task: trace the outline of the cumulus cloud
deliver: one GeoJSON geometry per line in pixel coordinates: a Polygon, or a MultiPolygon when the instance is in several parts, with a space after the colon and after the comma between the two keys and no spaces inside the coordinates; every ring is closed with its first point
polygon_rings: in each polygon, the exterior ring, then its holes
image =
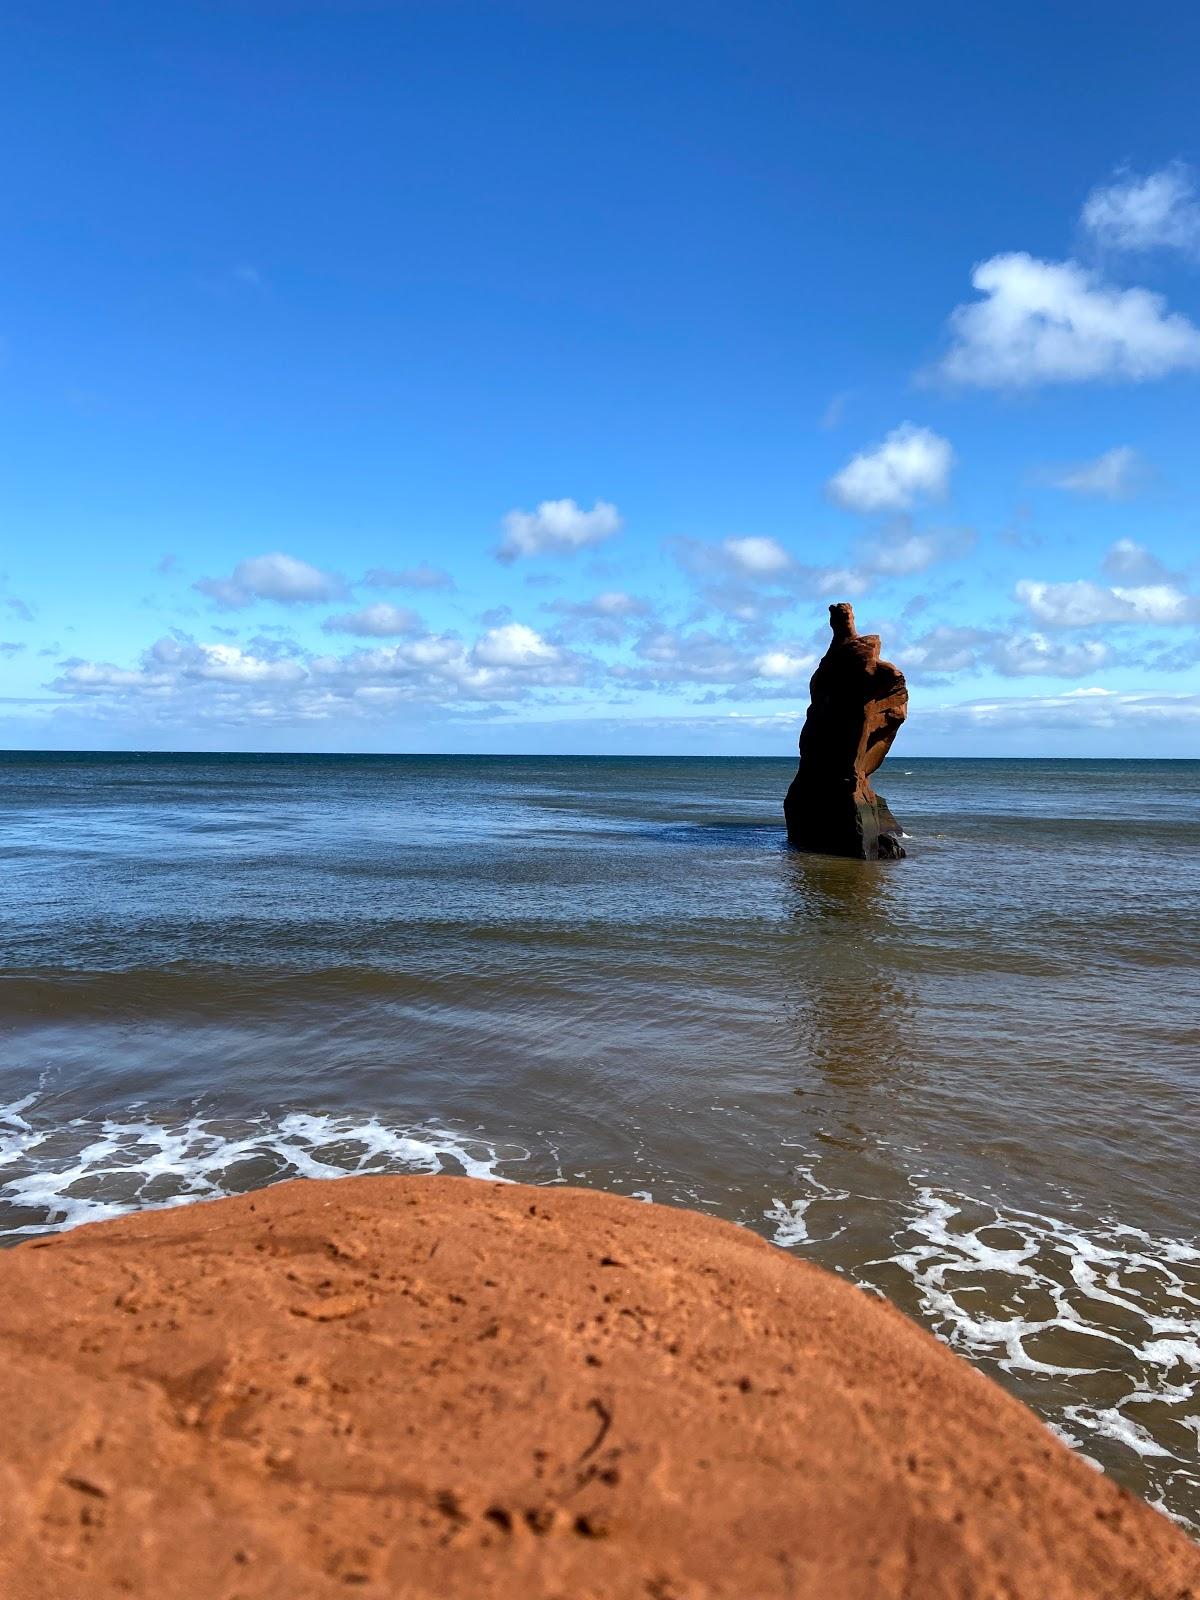
{"type": "Polygon", "coordinates": [[[518,509],[511,510],[503,519],[504,536],[497,553],[497,558],[508,564],[520,558],[549,554],[570,554],[608,539],[621,530],[623,521],[615,505],[598,499],[590,511],[584,511],[572,498],[541,502],[533,513],[518,509]]]}
{"type": "Polygon", "coordinates": [[[1116,582],[1106,585],[1085,579],[1051,583],[1022,578],[1016,585],[1015,596],[1039,624],[1068,628],[1125,623],[1152,626],[1169,626],[1200,621],[1200,597],[1190,592],[1179,575],[1170,572],[1149,550],[1130,538],[1121,538],[1110,547],[1102,563],[1104,574],[1116,582]]]}
{"type": "Polygon", "coordinates": [[[1082,627],[1114,623],[1134,623],[1146,625],[1172,625],[1200,620],[1200,602],[1177,585],[1169,582],[1106,586],[1087,580],[1050,583],[1022,579],[1015,587],[1016,598],[1038,622],[1055,627],[1082,627]]]}
{"type": "Polygon", "coordinates": [[[739,681],[754,675],[754,657],[732,640],[703,629],[683,630],[659,626],[647,631],[637,643],[636,654],[646,667],[640,678],[641,683],[657,685],[682,682],[739,681]]]}
{"type": "Polygon", "coordinates": [[[21,621],[33,621],[33,612],[29,605],[21,598],[11,594],[0,596],[0,602],[11,616],[21,621]]]}
{"type": "Polygon", "coordinates": [[[422,590],[448,590],[456,587],[448,571],[423,563],[414,567],[402,569],[372,568],[365,575],[363,580],[368,586],[378,588],[404,588],[422,590]]]}
{"type": "Polygon", "coordinates": [[[414,634],[422,630],[421,618],[414,611],[382,602],[363,607],[357,611],[331,615],[322,622],[322,630],[329,633],[345,633],[364,636],[390,637],[414,634]]]}
{"type": "Polygon", "coordinates": [[[617,664],[609,670],[614,681],[636,688],[649,689],[698,685],[723,685],[748,682],[757,676],[756,658],[758,654],[733,639],[702,628],[680,629],[657,625],[643,632],[635,647],[636,665],[617,664]]]}
{"type": "Polygon", "coordinates": [[[288,605],[321,603],[345,598],[347,592],[344,580],[334,574],[317,568],[295,557],[277,552],[241,561],[227,577],[201,578],[192,586],[224,608],[242,609],[257,600],[268,600],[288,605]]]}
{"type": "Polygon", "coordinates": [[[902,654],[907,672],[939,676],[948,675],[976,668],[981,650],[991,639],[988,631],[971,627],[938,625],[920,637],[905,644],[902,654]]]}
{"type": "Polygon", "coordinates": [[[1005,677],[1039,676],[1077,678],[1113,664],[1112,648],[1101,640],[1054,640],[1041,633],[943,625],[935,627],[903,647],[903,661],[910,675],[937,678],[989,670],[1005,677]]]}
{"type": "Polygon", "coordinates": [[[1174,730],[1183,724],[1200,724],[1200,694],[1171,694],[1117,691],[1097,686],[1082,686],[1057,695],[983,698],[934,708],[922,714],[922,726],[932,732],[956,732],[968,726],[992,730],[1034,728],[1057,732],[1134,730],[1155,723],[1174,730]]]}
{"type": "Polygon", "coordinates": [[[740,623],[751,623],[792,606],[798,593],[820,597],[854,596],[862,592],[870,580],[849,566],[817,566],[799,562],[774,539],[763,537],[734,537],[715,542],[681,538],[670,541],[676,559],[685,572],[698,582],[705,603],[740,623]]]}
{"type": "Polygon", "coordinates": [[[624,591],[612,590],[602,592],[584,601],[571,601],[561,597],[543,604],[542,611],[561,617],[565,631],[579,633],[600,643],[617,643],[637,619],[649,615],[652,609],[649,602],[624,591]]]}
{"type": "Polygon", "coordinates": [[[793,565],[793,560],[776,540],[765,537],[734,537],[723,540],[722,548],[732,568],[743,576],[752,578],[771,577],[787,572],[793,565]]]}
{"type": "Polygon", "coordinates": [[[139,670],[124,669],[110,663],[82,661],[66,662],[64,673],[49,686],[63,693],[89,695],[109,694],[115,691],[133,691],[140,694],[159,694],[179,684],[207,682],[234,685],[293,684],[304,678],[304,668],[292,660],[270,660],[247,652],[234,645],[198,643],[186,637],[170,636],[158,639],[144,654],[139,670]]]}
{"type": "Polygon", "coordinates": [[[704,689],[709,700],[722,691],[737,692],[737,698],[773,697],[782,692],[793,693],[799,680],[807,679],[818,659],[818,653],[804,644],[783,640],[766,649],[748,633],[715,632],[703,627],[672,627],[659,623],[646,628],[635,643],[633,664],[617,663],[608,668],[611,681],[638,690],[704,689]]]}
{"type": "Polygon", "coordinates": [[[859,542],[850,560],[822,565],[800,562],[772,538],[731,538],[715,543],[686,539],[671,542],[681,568],[699,582],[701,597],[711,607],[739,623],[759,622],[771,613],[790,609],[800,596],[833,600],[853,600],[866,594],[878,581],[912,576],[940,562],[960,557],[972,550],[978,537],[972,527],[952,526],[916,531],[906,517],[900,517],[880,536],[859,542]]]}
{"type": "Polygon", "coordinates": [[[615,618],[632,617],[646,614],[650,610],[648,602],[622,591],[605,591],[586,601],[572,602],[561,599],[548,603],[546,609],[582,617],[615,618]]]}
{"type": "Polygon", "coordinates": [[[314,676],[326,683],[392,690],[396,694],[446,703],[461,699],[508,701],[523,699],[532,690],[579,684],[588,666],[584,658],[550,644],[534,630],[522,624],[510,623],[488,630],[470,647],[454,635],[428,635],[390,647],[361,651],[344,658],[319,658],[310,663],[314,676]]]}
{"type": "Polygon", "coordinates": [[[1038,631],[1024,634],[1014,634],[993,640],[989,650],[989,664],[1002,675],[1014,677],[1039,675],[1069,678],[1084,676],[1111,663],[1112,651],[1110,645],[1098,640],[1072,641],[1053,640],[1038,631]]]}
{"type": "Polygon", "coordinates": [[[1200,330],[1182,314],[1169,312],[1163,296],[1141,288],[1120,289],[1104,282],[1098,274],[1074,261],[1052,262],[1018,252],[995,256],[975,267],[971,282],[983,299],[956,307],[950,319],[952,346],[934,371],[953,383],[981,387],[1018,388],[1053,382],[1080,382],[1103,379],[1141,381],[1200,368],[1200,330]]]}
{"type": "Polygon", "coordinates": [[[488,630],[476,644],[474,651],[474,659],[481,665],[522,669],[554,663],[559,659],[559,652],[532,628],[520,623],[509,623],[488,630]]]}
{"type": "Polygon", "coordinates": [[[1108,451],[1093,460],[1049,473],[1049,482],[1053,487],[1087,496],[1095,496],[1114,500],[1128,497],[1135,489],[1141,466],[1137,452],[1132,447],[1122,446],[1108,451]]]}
{"type": "Polygon", "coordinates": [[[1163,563],[1146,548],[1132,539],[1125,537],[1116,541],[1107,552],[1102,562],[1102,568],[1106,575],[1120,582],[1135,584],[1149,584],[1168,583],[1177,585],[1182,581],[1167,569],[1163,563]]]}
{"type": "Polygon", "coordinates": [[[974,528],[964,526],[939,528],[919,532],[906,528],[903,524],[888,535],[865,543],[859,549],[855,565],[865,583],[879,577],[900,577],[914,575],[942,561],[958,558],[970,552],[978,541],[974,528]]]}
{"type": "Polygon", "coordinates": [[[827,492],[836,503],[854,512],[869,513],[910,510],[919,500],[945,498],[955,455],[948,441],[930,430],[905,422],[888,434],[881,444],[857,455],[827,484],[827,492]]]}
{"type": "Polygon", "coordinates": [[[1158,249],[1173,249],[1200,256],[1200,209],[1190,168],[1179,161],[1143,177],[1133,174],[1119,174],[1115,182],[1095,188],[1088,196],[1081,213],[1081,224],[1102,248],[1128,252],[1145,252],[1158,249]]]}
{"type": "Polygon", "coordinates": [[[758,656],[754,663],[756,674],[765,679],[787,682],[807,678],[813,670],[818,658],[815,652],[794,653],[788,650],[773,650],[758,656]]]}
{"type": "Polygon", "coordinates": [[[588,659],[550,643],[529,627],[514,623],[488,630],[470,645],[454,634],[425,634],[340,655],[307,655],[288,641],[254,640],[249,647],[198,641],[180,632],[160,639],[143,652],[137,667],[77,659],[66,661],[49,687],[68,700],[90,702],[99,714],[173,726],[184,716],[196,724],[244,725],[265,722],[286,724],[380,716],[404,704],[449,710],[459,706],[500,706],[582,683],[592,666],[588,659]]]}

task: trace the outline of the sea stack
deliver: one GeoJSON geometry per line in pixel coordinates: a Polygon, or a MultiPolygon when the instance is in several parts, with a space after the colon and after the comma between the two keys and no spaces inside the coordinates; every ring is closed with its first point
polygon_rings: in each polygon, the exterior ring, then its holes
{"type": "Polygon", "coordinates": [[[852,605],[840,602],[829,607],[833,638],[810,682],[810,703],[799,743],[800,766],[785,799],[784,807],[789,843],[800,849],[868,860],[903,857],[902,831],[883,798],[875,793],[869,780],[882,762],[907,714],[908,692],[903,674],[891,663],[880,659],[880,636],[857,634],[852,605]]]}

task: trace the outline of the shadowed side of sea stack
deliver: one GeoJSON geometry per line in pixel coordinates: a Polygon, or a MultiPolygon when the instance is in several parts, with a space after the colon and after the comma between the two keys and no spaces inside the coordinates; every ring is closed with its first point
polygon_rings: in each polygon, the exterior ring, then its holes
{"type": "Polygon", "coordinates": [[[878,769],[907,713],[908,694],[904,676],[892,663],[881,660],[879,635],[858,635],[851,605],[842,602],[829,606],[833,640],[810,681],[810,704],[799,742],[800,766],[786,796],[784,809],[789,842],[800,849],[869,860],[903,857],[902,831],[884,799],[871,788],[870,776],[878,769]]]}
{"type": "Polygon", "coordinates": [[[253,1195],[109,1221],[0,1253],[0,1593],[8,1600],[313,1600],[355,1593],[367,1600],[1069,1600],[1183,1600],[1198,1593],[1200,1557],[1181,1531],[1065,1449],[1026,1408],[887,1305],[734,1226],[706,1216],[597,1193],[427,1176],[289,1182],[253,1195]]]}

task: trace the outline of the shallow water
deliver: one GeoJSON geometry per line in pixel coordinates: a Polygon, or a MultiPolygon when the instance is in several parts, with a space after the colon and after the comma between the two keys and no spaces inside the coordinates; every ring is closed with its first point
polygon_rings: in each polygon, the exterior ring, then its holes
{"type": "Polygon", "coordinates": [[[1200,1251],[1194,1158],[1200,1129],[1200,762],[961,762],[891,758],[880,784],[911,837],[908,861],[873,865],[796,855],[783,848],[780,805],[792,762],[735,760],[142,757],[0,756],[0,1227],[11,1238],[129,1209],[246,1189],[282,1176],[364,1170],[435,1170],[596,1185],[727,1215],[889,1297],[1031,1404],[1090,1458],[1194,1528],[1200,1528],[1200,1251]]]}

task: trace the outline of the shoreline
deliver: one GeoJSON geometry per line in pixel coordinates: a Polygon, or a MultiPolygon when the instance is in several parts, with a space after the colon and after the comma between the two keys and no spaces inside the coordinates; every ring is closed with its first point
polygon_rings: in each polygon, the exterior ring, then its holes
{"type": "Polygon", "coordinates": [[[1060,1445],[1026,1408],[891,1307],[728,1222],[587,1190],[499,1184],[439,1176],[285,1182],[244,1196],[95,1223],[0,1254],[0,1343],[22,1356],[3,1365],[8,1413],[20,1422],[0,1456],[11,1516],[0,1562],[14,1600],[102,1600],[116,1593],[191,1597],[369,1592],[509,1598],[556,1594],[838,1597],[1009,1593],[1035,1600],[1167,1600],[1200,1588],[1200,1554],[1181,1531],[1060,1445]]]}

